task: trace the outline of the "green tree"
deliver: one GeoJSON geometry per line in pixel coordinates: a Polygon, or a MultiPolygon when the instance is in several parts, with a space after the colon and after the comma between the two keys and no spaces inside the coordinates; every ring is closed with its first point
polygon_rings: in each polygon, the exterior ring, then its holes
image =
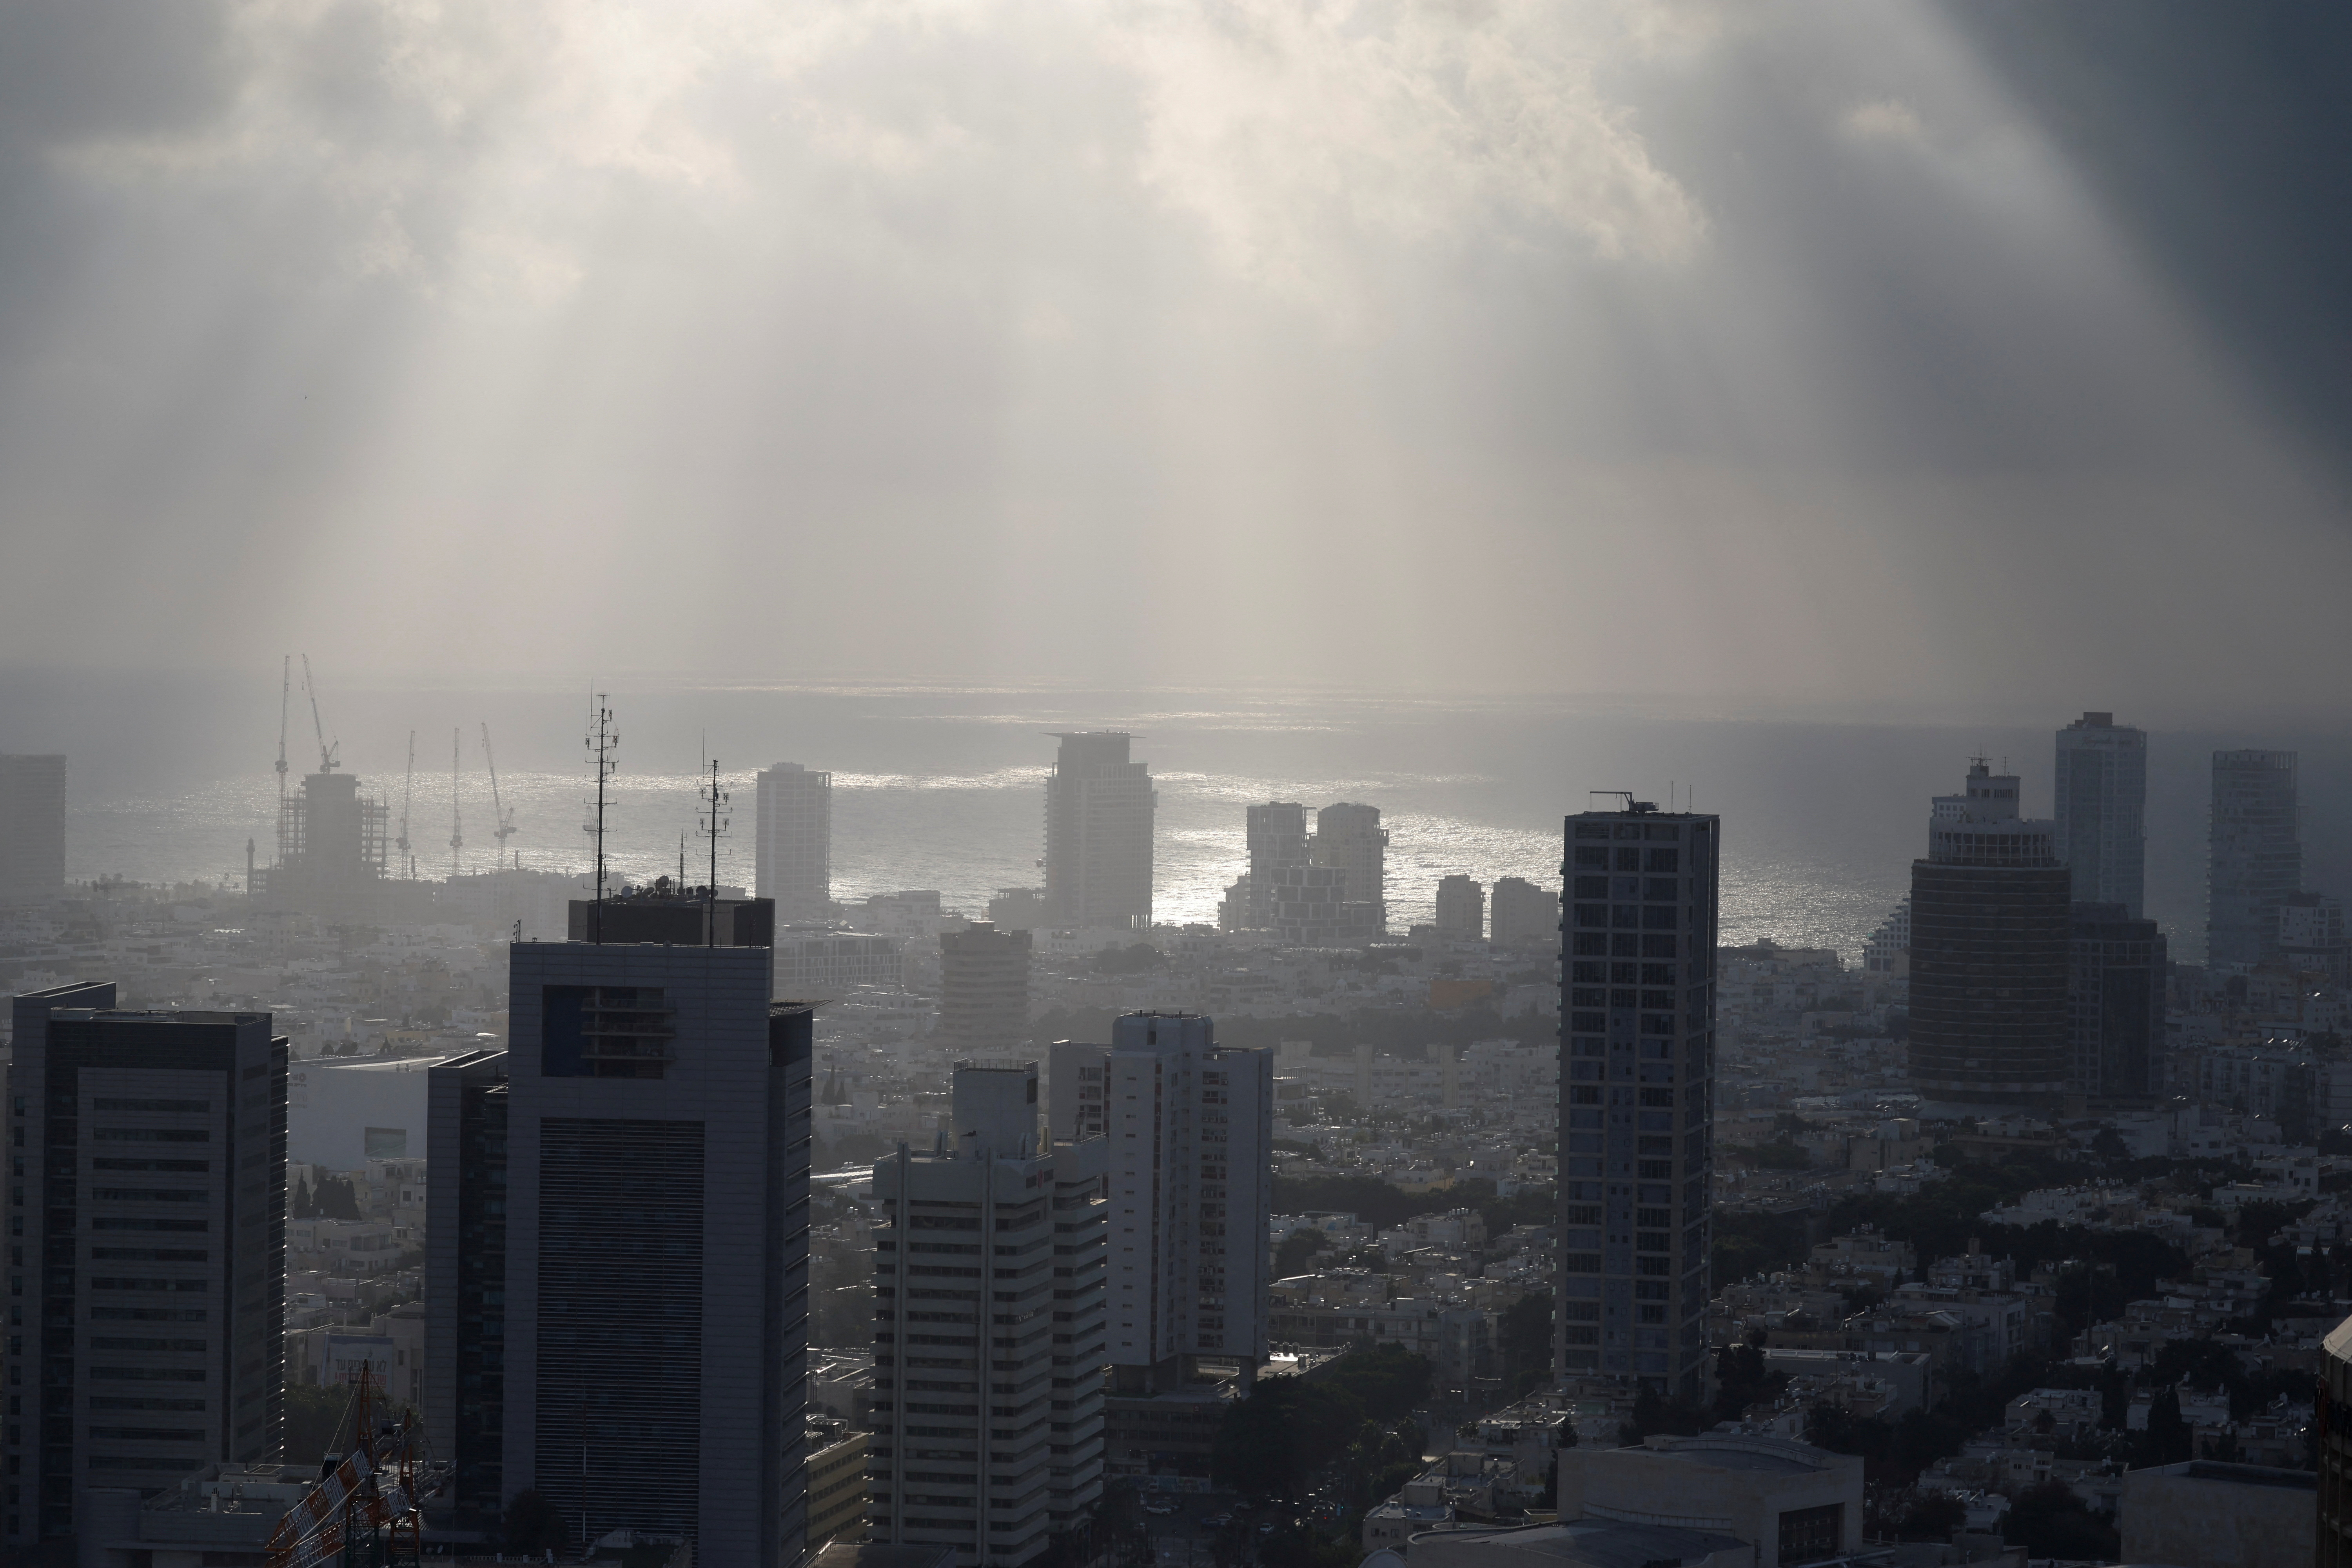
{"type": "Polygon", "coordinates": [[[1503,1314],[1498,1335],[1504,1361],[1504,1376],[1507,1387],[1516,1394],[1549,1382],[1553,1370],[1554,1300],[1549,1293],[1530,1293],[1511,1305],[1503,1314]]]}
{"type": "Polygon", "coordinates": [[[349,1387],[290,1383],[285,1387],[281,1455],[285,1463],[315,1467],[328,1451],[340,1451],[350,1403],[349,1387]]]}
{"type": "Polygon", "coordinates": [[[1304,1272],[1316,1256],[1329,1245],[1325,1233],[1318,1229],[1305,1227],[1294,1232],[1281,1242],[1277,1248],[1275,1267],[1276,1278],[1288,1278],[1304,1272]]]}

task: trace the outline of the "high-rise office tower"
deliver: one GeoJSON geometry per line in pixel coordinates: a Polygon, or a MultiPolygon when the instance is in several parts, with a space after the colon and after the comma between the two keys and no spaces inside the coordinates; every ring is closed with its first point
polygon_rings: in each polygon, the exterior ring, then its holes
{"type": "Polygon", "coordinates": [[[0,906],[37,902],[58,897],[64,889],[66,758],[61,755],[0,755],[0,906]]]}
{"type": "Polygon", "coordinates": [[[1101,1131],[1107,1135],[1110,1209],[1109,1354],[1118,1393],[1162,1393],[1180,1385],[1191,1363],[1203,1358],[1238,1362],[1251,1376],[1265,1356],[1270,1267],[1265,1242],[1271,1199],[1272,1053],[1263,1048],[1218,1047],[1210,1018],[1188,1014],[1134,1014],[1116,1019],[1109,1047],[1056,1042],[1052,1052],[1053,1125],[1101,1131]]]}
{"type": "Polygon", "coordinates": [[[1996,774],[1979,759],[1969,769],[1963,794],[1934,797],[1928,857],[1914,862],[1910,912],[1910,1074],[1915,1087],[1928,1100],[1989,1104],[2048,1103],[2065,1091],[2068,1076],[2068,989],[2072,877],[2054,849],[2054,823],[2018,816],[2018,779],[1996,774]]]}
{"type": "Polygon", "coordinates": [[[1479,881],[1464,875],[1450,875],[1440,879],[1435,898],[1434,924],[1442,939],[1479,941],[1486,937],[1486,892],[1479,881]]]}
{"type": "Polygon", "coordinates": [[[2278,911],[2285,898],[2300,890],[2302,867],[2298,808],[2298,753],[2284,751],[2242,750],[2213,753],[2210,837],[2208,965],[2251,965],[2278,955],[2278,911]]]}
{"type": "Polygon", "coordinates": [[[1385,852],[1389,834],[1381,827],[1379,807],[1342,802],[1318,810],[1317,830],[1308,850],[1314,865],[1336,868],[1345,873],[1343,920],[1360,940],[1386,935],[1385,852]]]}
{"type": "Polygon", "coordinates": [[[13,1161],[5,1476],[0,1484],[10,1556],[27,1562],[39,1542],[74,1536],[88,1489],[159,1489],[211,1463],[275,1461],[280,1443],[284,1313],[287,1045],[265,1013],[119,1011],[112,984],[79,984],[16,997],[9,1107],[13,1161]]]}
{"type": "Polygon", "coordinates": [[[1537,945],[1557,948],[1560,927],[1560,898],[1557,892],[1516,877],[1497,878],[1490,891],[1489,940],[1497,947],[1537,945]]]}
{"type": "Polygon", "coordinates": [[[1309,840],[1304,805],[1291,802],[1271,802],[1246,808],[1246,846],[1249,860],[1248,883],[1249,927],[1266,930],[1274,925],[1273,896],[1276,868],[1307,864],[1309,840]]]}
{"type": "Polygon", "coordinates": [[[2154,921],[2131,917],[2121,903],[2075,903],[2071,910],[2068,1051],[2070,1089],[2093,1099],[2113,1101],[2147,1098],[2160,1086],[2159,1066],[2166,1037],[2167,942],[2154,921]]]}
{"type": "Polygon", "coordinates": [[[1018,1568],[1045,1552],[1051,1533],[1072,1527],[1101,1494],[1103,1470],[1104,1258],[1104,1141],[1046,1142],[1039,1126],[1036,1064],[1007,1068],[956,1067],[950,1128],[934,1152],[900,1151],[874,1167],[876,1363],[869,1462],[869,1541],[953,1549],[962,1568],[1018,1568]]]}
{"type": "MultiPolygon", "coordinates": [[[[451,1442],[460,1470],[456,1509],[488,1519],[517,1491],[537,1489],[573,1535],[590,1540],[621,1528],[689,1537],[701,1560],[791,1567],[801,1556],[805,1522],[804,1445],[812,1014],[805,1005],[771,1002],[766,946],[610,941],[519,943],[509,949],[509,1049],[447,1063],[433,1079],[427,1296],[427,1422],[451,1442]],[[503,1363],[497,1401],[463,1376],[503,1363]]],[[[699,901],[646,893],[605,903],[692,906],[699,901]]],[[[686,935],[703,935],[700,916],[688,907],[673,924],[686,935]]],[[[646,918],[635,929],[656,936],[664,922],[646,918]]],[[[725,922],[734,930],[765,928],[762,919],[725,922]]]]}
{"type": "Polygon", "coordinates": [[[1064,927],[1106,926],[1140,930],[1150,925],[1152,900],[1154,793],[1147,764],[1129,760],[1131,737],[1123,731],[1062,733],[1055,770],[1046,782],[1046,905],[1054,924],[1064,927]]]}
{"type": "Polygon", "coordinates": [[[2074,902],[2124,905],[2129,919],[2139,919],[2143,909],[2144,827],[2147,743],[2144,731],[2114,723],[2112,712],[2088,711],[2056,733],[2055,849],[2071,871],[2074,902]]]}
{"type": "Polygon", "coordinates": [[[1029,1033],[1030,969],[1034,935],[1028,931],[1001,931],[989,922],[976,921],[961,932],[942,932],[939,938],[941,959],[940,1011],[933,1042],[946,1051],[979,1054],[1008,1051],[1025,1043],[1029,1033]]]}
{"type": "Polygon", "coordinates": [[[1561,1372],[1638,1379],[1673,1395],[1696,1396],[1703,1381],[1708,1278],[1716,952],[1718,906],[1719,818],[1659,811],[1650,803],[1628,800],[1628,809],[1567,817],[1564,874],[1570,912],[1562,949],[1563,1029],[1559,1085],[1561,1126],[1559,1365],[1561,1372]]]}
{"type": "Polygon", "coordinates": [[[757,774],[756,896],[774,901],[777,919],[786,923],[824,919],[830,912],[830,773],[810,770],[796,763],[779,763],[757,774]]]}

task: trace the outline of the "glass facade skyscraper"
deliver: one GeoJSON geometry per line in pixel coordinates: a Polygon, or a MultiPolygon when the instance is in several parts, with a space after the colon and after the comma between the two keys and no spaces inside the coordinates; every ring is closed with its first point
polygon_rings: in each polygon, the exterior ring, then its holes
{"type": "Polygon", "coordinates": [[[2055,848],[2071,871],[2074,902],[2122,905],[2129,920],[2143,916],[2147,737],[2135,727],[2115,725],[2111,712],[2091,711],[2057,731],[2055,756],[2055,848]]]}

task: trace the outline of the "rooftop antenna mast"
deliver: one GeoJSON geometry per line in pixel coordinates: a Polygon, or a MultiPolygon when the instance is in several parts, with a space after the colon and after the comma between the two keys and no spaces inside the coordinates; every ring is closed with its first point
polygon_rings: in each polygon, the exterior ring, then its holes
{"type": "Polygon", "coordinates": [[[593,837],[594,847],[593,877],[594,898],[591,941],[602,944],[601,918],[606,882],[604,846],[607,797],[606,783],[617,767],[614,756],[618,737],[612,730],[613,714],[605,696],[594,691],[592,683],[590,725],[585,743],[594,767],[596,790],[593,805],[593,817],[583,826],[593,837]]]}
{"type": "Polygon", "coordinates": [[[512,813],[502,806],[491,743],[486,721],[481,725],[482,740],[493,793],[494,824],[492,830],[498,851],[493,862],[504,861],[506,840],[519,830],[512,821],[512,813]]]}
{"type": "Polygon", "coordinates": [[[281,677],[281,718],[279,747],[275,766],[281,816],[287,796],[289,767],[287,756],[288,717],[290,701],[290,654],[283,657],[281,677]]]}
{"type": "Polygon", "coordinates": [[[730,815],[728,811],[729,795],[719,787],[719,763],[715,757],[710,760],[709,785],[700,794],[704,807],[699,828],[709,840],[709,879],[705,890],[707,946],[715,946],[717,869],[719,839],[728,832],[730,815]]]}
{"type": "Polygon", "coordinates": [[[340,743],[330,744],[323,731],[310,660],[306,653],[304,657],[306,690],[313,713],[314,724],[321,758],[320,773],[331,773],[338,765],[337,751],[340,743]]]}
{"type": "Polygon", "coordinates": [[[398,837],[396,843],[405,867],[405,875],[412,880],[415,875],[415,864],[410,835],[411,812],[415,751],[415,732],[412,731],[409,737],[406,776],[404,787],[403,809],[398,837]]]}
{"type": "Polygon", "coordinates": [[[453,726],[452,756],[452,799],[453,832],[449,844],[452,853],[452,881],[461,873],[460,858],[463,842],[460,789],[461,731],[453,726]]]}

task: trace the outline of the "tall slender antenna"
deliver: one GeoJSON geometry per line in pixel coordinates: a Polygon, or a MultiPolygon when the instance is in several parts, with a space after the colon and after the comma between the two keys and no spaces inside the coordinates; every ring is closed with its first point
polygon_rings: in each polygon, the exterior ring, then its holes
{"type": "Polygon", "coordinates": [[[720,788],[719,761],[711,758],[709,784],[700,795],[705,806],[700,820],[700,829],[709,840],[709,879],[705,890],[707,946],[715,946],[717,868],[719,843],[729,828],[728,794],[720,788]]]}
{"type": "Polygon", "coordinates": [[[460,858],[463,842],[460,786],[461,750],[461,731],[453,726],[452,737],[452,810],[453,832],[449,844],[452,853],[452,881],[461,873],[460,858]]]}
{"type": "Polygon", "coordinates": [[[605,695],[595,692],[592,682],[590,727],[585,742],[596,775],[593,818],[583,828],[593,836],[594,846],[594,899],[591,941],[602,944],[602,909],[605,895],[606,868],[604,849],[607,782],[616,769],[615,752],[619,737],[612,729],[613,714],[605,695]]]}
{"type": "Polygon", "coordinates": [[[402,856],[407,879],[415,879],[415,865],[410,836],[411,812],[415,751],[415,732],[412,730],[408,741],[407,769],[404,790],[403,808],[396,845],[402,856]]]}

